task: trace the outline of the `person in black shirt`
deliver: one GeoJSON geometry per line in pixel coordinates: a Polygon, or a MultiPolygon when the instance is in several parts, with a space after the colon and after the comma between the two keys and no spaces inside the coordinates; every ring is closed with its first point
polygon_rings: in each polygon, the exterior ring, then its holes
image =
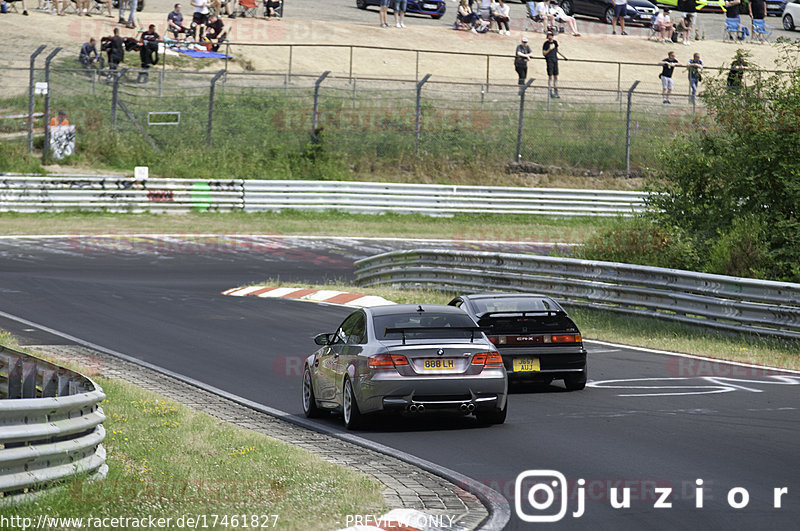
{"type": "MultiPolygon", "coordinates": [[[[124,46],[124,39],[119,34],[119,28],[114,28],[113,32],[113,36],[107,37],[103,37],[101,40],[101,49],[107,52],[109,67],[110,71],[116,70],[119,63],[123,62],[125,49],[124,46]]],[[[112,81],[113,77],[112,72],[109,72],[108,81],[112,81]]]]}
{"type": "Polygon", "coordinates": [[[542,54],[545,58],[548,78],[548,89],[552,98],[560,98],[558,93],[557,82],[559,72],[558,67],[558,54],[565,60],[569,60],[558,50],[558,43],[554,39],[554,33],[548,30],[547,36],[542,49],[542,54]]]}
{"type": "Polygon", "coordinates": [[[519,77],[518,85],[524,85],[527,77],[527,62],[531,57],[532,51],[528,43],[528,38],[523,37],[520,44],[517,46],[515,56],[515,69],[519,77]]]}
{"type": "Polygon", "coordinates": [[[737,55],[730,68],[727,78],[727,86],[729,90],[736,91],[740,90],[743,85],[743,81],[744,71],[747,65],[743,56],[737,55]]]}
{"type": "Polygon", "coordinates": [[[662,71],[659,77],[662,82],[662,88],[663,104],[671,104],[669,97],[673,88],[673,79],[672,77],[675,66],[679,66],[679,62],[677,60],[673,51],[670,51],[667,58],[664,59],[659,63],[662,67],[662,71]]]}
{"type": "Polygon", "coordinates": [[[216,40],[217,42],[212,45],[212,50],[216,52],[219,49],[220,43],[226,39],[227,35],[223,28],[223,21],[216,15],[211,15],[206,25],[205,37],[208,41],[212,41],[216,40]]]}
{"type": "Polygon", "coordinates": [[[766,0],[751,0],[748,3],[749,14],[753,20],[764,20],[766,16],[766,0]]]}
{"type": "Polygon", "coordinates": [[[138,77],[137,82],[146,83],[148,79],[148,74],[147,70],[153,65],[157,64],[158,60],[158,42],[160,38],[159,34],[155,32],[155,25],[150,24],[147,31],[141,35],[141,40],[139,49],[141,61],[141,67],[143,70],[138,77]]]}

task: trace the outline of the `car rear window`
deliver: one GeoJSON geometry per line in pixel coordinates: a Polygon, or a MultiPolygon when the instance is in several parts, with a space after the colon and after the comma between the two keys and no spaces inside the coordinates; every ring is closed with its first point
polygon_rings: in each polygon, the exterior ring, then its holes
{"type": "Polygon", "coordinates": [[[502,333],[519,334],[528,333],[526,334],[561,332],[578,332],[577,327],[571,318],[562,313],[557,315],[522,316],[509,316],[505,315],[498,317],[489,316],[479,320],[479,325],[485,329],[487,334],[492,335],[502,333]]]}
{"type": "MultiPolygon", "coordinates": [[[[428,327],[443,327],[447,328],[470,327],[476,327],[475,322],[466,314],[423,312],[422,313],[375,316],[374,321],[375,332],[378,339],[401,339],[403,335],[399,332],[386,333],[386,329],[399,328],[406,328],[405,339],[449,339],[470,338],[473,333],[467,330],[452,330],[424,329],[428,327]],[[412,330],[416,328],[420,330],[412,330]]],[[[474,332],[476,338],[480,336],[480,332],[474,332]]]]}
{"type": "Polygon", "coordinates": [[[556,310],[560,309],[549,301],[541,298],[523,297],[504,297],[500,298],[472,299],[471,302],[478,316],[488,312],[525,312],[556,310]]]}

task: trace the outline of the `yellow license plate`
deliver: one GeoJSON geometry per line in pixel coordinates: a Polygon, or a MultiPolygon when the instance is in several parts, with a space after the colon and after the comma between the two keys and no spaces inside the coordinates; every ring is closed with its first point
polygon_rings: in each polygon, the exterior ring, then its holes
{"type": "Polygon", "coordinates": [[[513,358],[513,372],[533,372],[540,371],[540,365],[539,358],[533,357],[535,358],[513,358]]]}
{"type": "Polygon", "coordinates": [[[423,369],[428,370],[450,370],[455,369],[455,360],[451,359],[424,359],[423,362],[423,369]]]}

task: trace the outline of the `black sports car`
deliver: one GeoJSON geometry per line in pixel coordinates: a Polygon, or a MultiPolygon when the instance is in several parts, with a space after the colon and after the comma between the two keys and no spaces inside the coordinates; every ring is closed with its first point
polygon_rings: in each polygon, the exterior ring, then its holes
{"type": "Polygon", "coordinates": [[[560,305],[547,296],[527,293],[482,293],[456,297],[448,304],[461,308],[477,322],[500,353],[510,381],[535,381],[547,383],[561,378],[568,390],[583,390],[587,380],[587,357],[579,330],[574,322],[560,305]]]}
{"type": "MultiPolygon", "coordinates": [[[[406,13],[413,14],[428,15],[435,19],[441,18],[446,12],[445,0],[407,0],[407,6],[406,13]]],[[[380,6],[380,0],[356,0],[356,4],[359,9],[365,9],[369,6],[380,6]]],[[[393,5],[393,2],[390,2],[390,9],[393,5]]]]}

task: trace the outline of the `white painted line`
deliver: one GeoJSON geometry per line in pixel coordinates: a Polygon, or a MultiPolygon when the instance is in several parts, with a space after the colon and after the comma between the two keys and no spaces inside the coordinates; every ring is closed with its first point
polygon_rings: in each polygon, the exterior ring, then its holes
{"type": "Polygon", "coordinates": [[[249,294],[262,288],[264,286],[251,286],[243,288],[238,288],[234,291],[229,294],[235,296],[245,296],[249,294]]]}
{"type": "Polygon", "coordinates": [[[697,360],[749,368],[783,372],[800,375],[800,370],[785,369],[766,365],[760,365],[701,356],[654,349],[649,348],[615,343],[598,340],[591,340],[584,338],[584,342],[614,347],[641,351],[650,353],[697,360]]]}

